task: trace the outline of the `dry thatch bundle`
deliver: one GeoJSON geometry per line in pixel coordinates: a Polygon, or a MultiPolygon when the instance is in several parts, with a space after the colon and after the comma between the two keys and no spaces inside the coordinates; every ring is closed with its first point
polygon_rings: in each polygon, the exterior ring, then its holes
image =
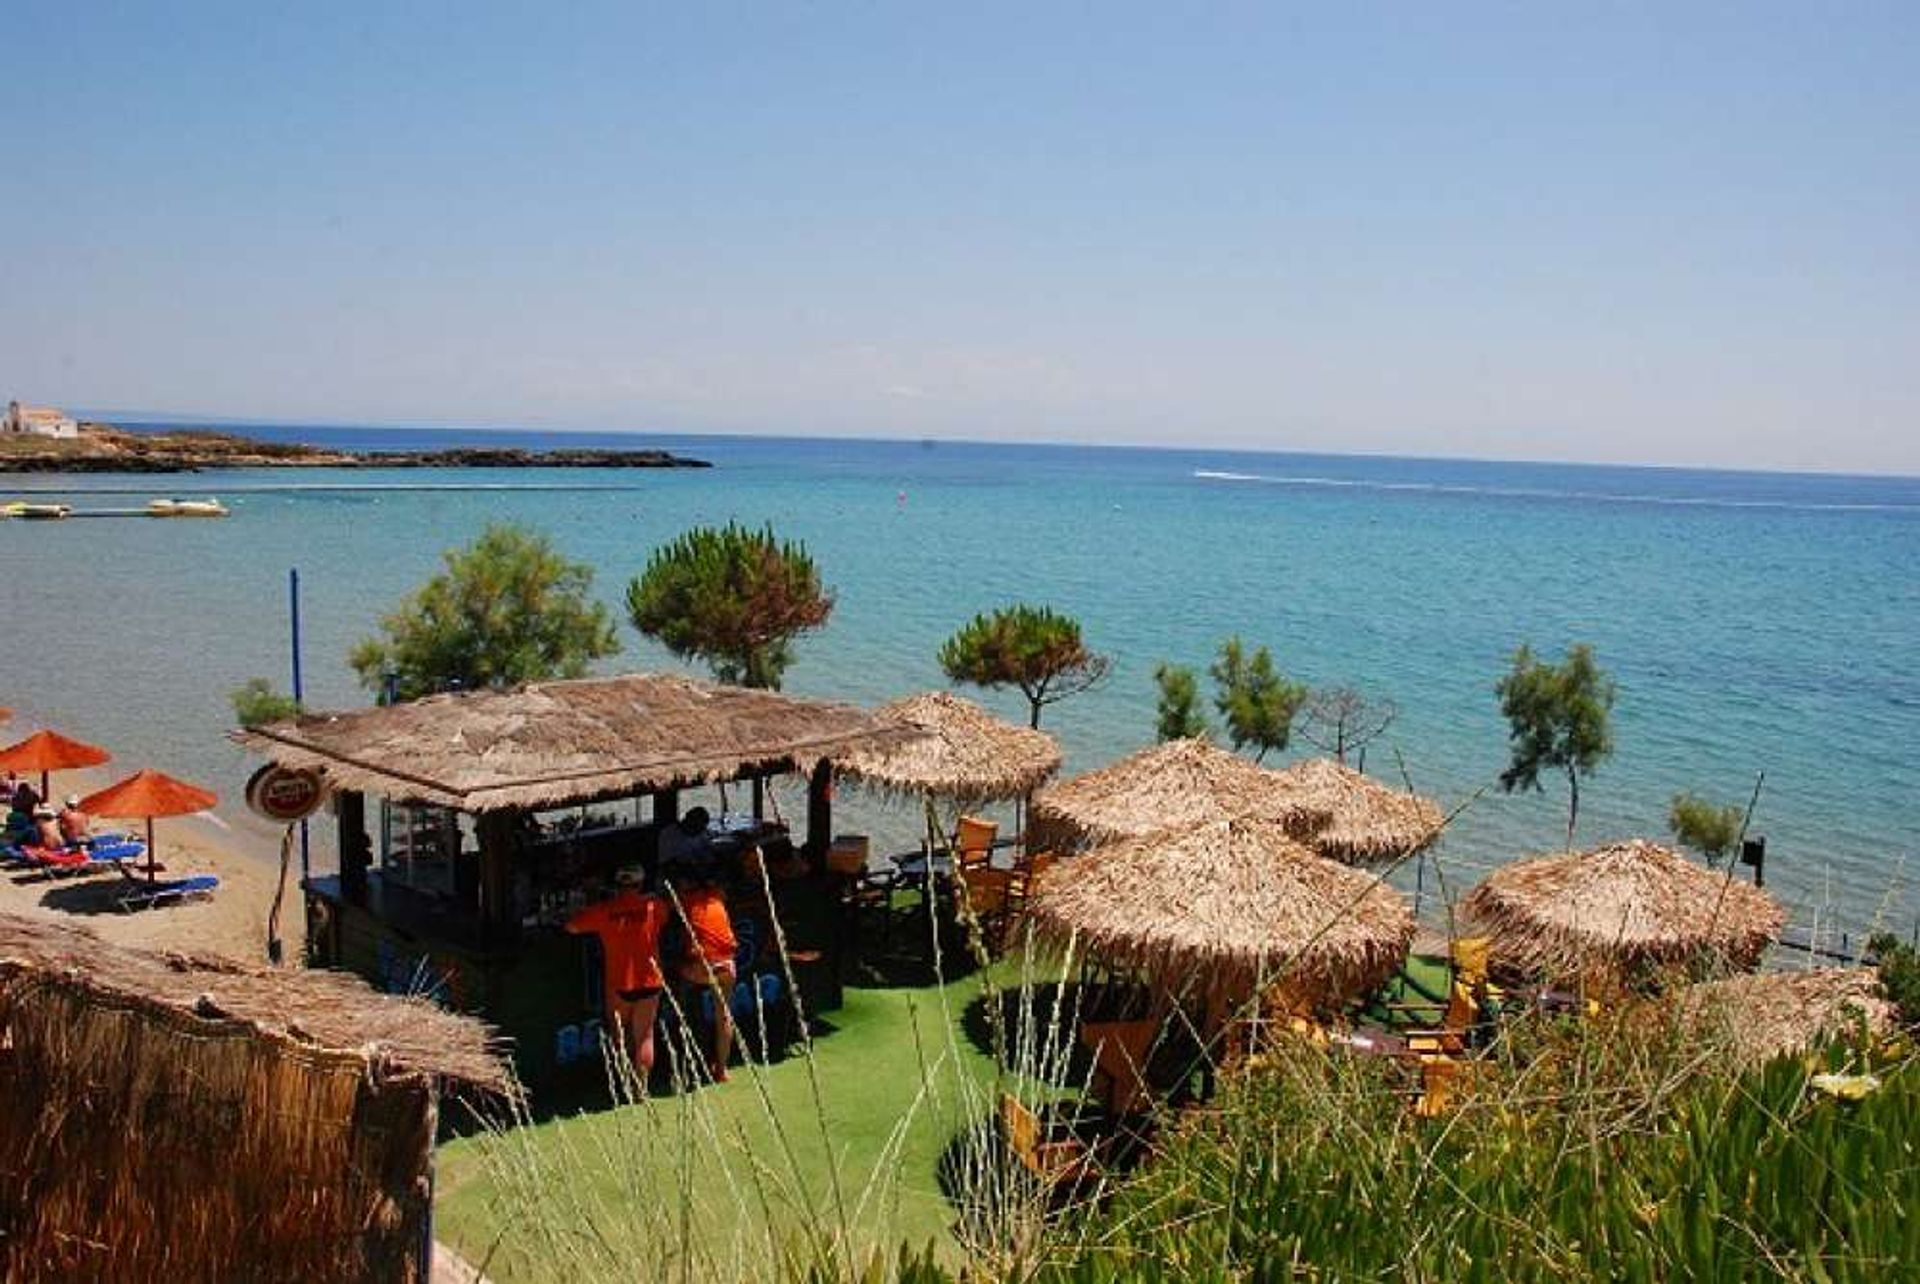
{"type": "Polygon", "coordinates": [[[467,812],[554,807],[761,774],[811,770],[819,761],[862,748],[888,746],[916,735],[851,706],[796,698],[770,691],[721,686],[672,675],[633,674],[615,678],[533,683],[513,690],[451,693],[386,707],[336,714],[314,714],[233,734],[236,740],[288,768],[320,768],[335,787],[381,793],[396,800],[453,807],[467,812]]]}
{"type": "Polygon", "coordinates": [[[260,971],[222,961],[111,948],[83,929],[0,915],[0,1025],[7,1047],[0,1075],[0,1275],[8,1278],[409,1280],[428,1211],[427,1175],[441,1082],[504,1092],[507,1079],[481,1025],[332,974],[260,971]]]}
{"type": "Polygon", "coordinates": [[[1895,1006],[1883,995],[1877,971],[1869,966],[1744,975],[1685,987],[1673,997],[1674,1015],[1700,1038],[1728,1050],[1743,1062],[1756,1062],[1805,1049],[1820,1040],[1862,1027],[1869,1036],[1882,1037],[1896,1028],[1895,1006]]]}
{"type": "Polygon", "coordinates": [[[358,1058],[365,1073],[424,1074],[441,1081],[498,1094],[509,1090],[505,1067],[488,1027],[475,1019],[446,1011],[424,999],[379,994],[357,977],[329,970],[251,968],[222,957],[146,951],[112,946],[81,926],[0,913],[0,981],[38,978],[149,1006],[244,1023],[261,1037],[313,1049],[329,1049],[358,1058]]]}
{"type": "Polygon", "coordinates": [[[1279,786],[1279,774],[1197,739],[1167,741],[1137,752],[1108,766],[1046,788],[1034,797],[1029,827],[1036,845],[1068,849],[1140,837],[1171,829],[1192,828],[1251,814],[1277,821],[1297,835],[1312,833],[1331,818],[1323,807],[1279,786]]]}
{"type": "Polygon", "coordinates": [[[1784,925],[1784,914],[1773,898],[1762,890],[1699,865],[1662,846],[1643,840],[1632,840],[1584,852],[1534,858],[1508,865],[1494,872],[1466,898],[1465,917],[1489,930],[1499,962],[1530,972],[1628,971],[1650,966],[1753,966],[1784,925]]]}
{"type": "Polygon", "coordinates": [[[1308,845],[1325,857],[1356,864],[1382,863],[1412,856],[1438,839],[1445,819],[1439,806],[1427,798],[1392,788],[1375,779],[1331,759],[1306,759],[1274,773],[1303,807],[1327,813],[1330,819],[1307,838],[1308,845]]]}
{"type": "Polygon", "coordinates": [[[1044,732],[1006,722],[974,703],[947,692],[934,691],[898,700],[875,711],[881,723],[906,727],[920,734],[888,744],[857,748],[834,759],[837,771],[883,791],[916,797],[928,794],[967,803],[997,801],[1024,797],[1045,782],[1059,767],[1063,757],[1055,740],[1044,732]]]}
{"type": "Polygon", "coordinates": [[[1165,988],[1177,991],[1196,979],[1213,992],[1242,996],[1278,982],[1297,996],[1337,1000],[1372,991],[1400,966],[1414,937],[1415,921],[1402,896],[1376,877],[1323,858],[1301,845],[1279,821],[1246,817],[1122,841],[1058,863],[1042,876],[1033,903],[1035,930],[1058,941],[1076,936],[1094,952],[1158,978],[1165,988]]]}

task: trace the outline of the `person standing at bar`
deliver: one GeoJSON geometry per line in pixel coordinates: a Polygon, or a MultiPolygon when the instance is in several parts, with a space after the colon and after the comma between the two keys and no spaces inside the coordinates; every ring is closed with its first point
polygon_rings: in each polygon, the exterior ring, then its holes
{"type": "Polygon", "coordinates": [[[727,905],[712,869],[687,869],[671,885],[688,933],[687,949],[676,968],[681,979],[710,991],[714,1002],[714,1030],[708,1070],[713,1083],[726,1082],[734,1032],[731,1005],[737,974],[735,956],[739,947],[727,905]]]}
{"type": "Polygon", "coordinates": [[[568,933],[597,935],[604,955],[603,990],[607,1025],[622,1042],[630,1061],[644,1086],[655,1062],[654,1029],[665,981],[659,958],[659,940],[669,912],[663,898],[643,891],[644,875],[638,866],[628,866],[617,871],[615,896],[579,911],[565,924],[568,933]]]}

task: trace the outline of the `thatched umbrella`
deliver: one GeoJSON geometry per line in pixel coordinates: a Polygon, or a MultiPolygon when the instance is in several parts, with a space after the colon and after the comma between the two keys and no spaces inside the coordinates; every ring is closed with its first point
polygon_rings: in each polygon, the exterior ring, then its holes
{"type": "Polygon", "coordinates": [[[81,802],[81,811],[113,819],[145,819],[147,835],[147,862],[145,869],[151,882],[157,870],[153,825],[154,818],[194,814],[211,809],[219,801],[214,793],[151,770],[142,770],[129,778],[89,796],[81,802]]]}
{"type": "Polygon", "coordinates": [[[1500,868],[1473,890],[1464,903],[1465,916],[1491,932],[1496,956],[1503,962],[1530,971],[1601,969],[1618,973],[1640,966],[1717,962],[1751,968],[1782,927],[1785,915],[1767,892],[1695,863],[1660,845],[1637,839],[1588,851],[1528,859],[1500,868]]]}
{"type": "Polygon", "coordinates": [[[910,728],[922,735],[858,748],[833,760],[837,771],[877,790],[913,797],[932,795],[962,803],[1002,801],[1024,797],[1045,782],[1058,768],[1063,758],[1055,740],[1044,732],[1006,722],[976,704],[947,692],[934,691],[901,699],[879,708],[874,716],[883,723],[910,728]]]}
{"type": "Polygon", "coordinates": [[[1439,837],[1445,818],[1439,806],[1427,798],[1396,789],[1332,759],[1307,759],[1275,772],[1284,789],[1303,806],[1328,813],[1329,820],[1305,840],[1319,854],[1351,864],[1369,864],[1404,859],[1431,845],[1439,837]]]}
{"type": "Polygon", "coordinates": [[[49,772],[100,765],[110,760],[111,754],[103,749],[44,729],[15,744],[0,750],[0,769],[41,773],[41,795],[44,800],[49,795],[49,772]]]}
{"type": "Polygon", "coordinates": [[[1719,1039],[1730,1055],[1743,1063],[1762,1061],[1807,1048],[1819,1040],[1855,1029],[1858,1022],[1874,1038],[1892,1031],[1898,1018],[1894,1004],[1884,996],[1876,968],[1849,967],[1778,973],[1758,973],[1688,986],[1673,996],[1678,1019],[1707,1039],[1719,1039]]]}
{"type": "Polygon", "coordinates": [[[1279,774],[1198,739],[1167,741],[1137,752],[1108,766],[1046,788],[1033,798],[1031,830],[1048,845],[1067,848],[1119,841],[1173,829],[1188,829],[1254,813],[1280,822],[1296,834],[1310,833],[1331,818],[1322,806],[1280,786],[1279,774]]]}
{"type": "Polygon", "coordinates": [[[1053,868],[1042,876],[1032,905],[1037,932],[1056,941],[1076,937],[1097,954],[1140,970],[1163,991],[1178,991],[1197,978],[1217,1005],[1278,982],[1297,998],[1340,1000],[1375,989],[1401,965],[1416,933],[1414,917],[1401,895],[1373,875],[1322,858],[1298,842],[1280,821],[1244,816],[1111,844],[1053,868]]]}

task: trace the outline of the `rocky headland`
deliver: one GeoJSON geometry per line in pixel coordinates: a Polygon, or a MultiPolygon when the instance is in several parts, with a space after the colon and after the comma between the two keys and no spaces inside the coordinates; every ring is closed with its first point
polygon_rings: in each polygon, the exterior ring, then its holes
{"type": "Polygon", "coordinates": [[[470,447],[418,451],[341,451],[301,444],[269,442],[223,432],[189,429],[159,433],[134,433],[106,424],[83,424],[78,439],[62,440],[22,436],[0,439],[0,473],[187,473],[218,469],[285,467],[382,468],[707,468],[711,463],[658,450],[581,449],[536,450],[519,447],[470,447]]]}

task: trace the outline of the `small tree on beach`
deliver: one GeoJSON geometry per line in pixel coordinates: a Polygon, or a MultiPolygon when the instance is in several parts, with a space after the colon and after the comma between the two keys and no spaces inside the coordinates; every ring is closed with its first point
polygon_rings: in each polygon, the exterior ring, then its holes
{"type": "Polygon", "coordinates": [[[1499,778],[1502,789],[1510,793],[1523,788],[1543,792],[1540,777],[1544,771],[1564,770],[1570,789],[1566,845],[1571,849],[1577,820],[1580,778],[1591,774],[1614,750],[1609,718],[1616,694],[1614,681],[1596,664],[1591,646],[1576,643],[1559,666],[1538,659],[1525,644],[1515,653],[1510,670],[1496,685],[1503,715],[1508,719],[1511,760],[1499,778]]]}
{"type": "Polygon", "coordinates": [[[276,691],[266,678],[254,677],[228,694],[238,725],[248,729],[297,717],[302,711],[301,703],[291,696],[276,691]]]}
{"type": "Polygon", "coordinates": [[[546,535],[515,524],[492,524],[470,545],[444,553],[444,568],[382,620],[382,636],[361,641],[349,659],[364,686],[380,693],[390,672],[398,698],[410,699],[452,687],[497,689],[531,681],[584,676],[591,662],[619,650],[610,613],[590,596],[592,567],[561,556],[546,535]]]}
{"type": "Polygon", "coordinates": [[[1295,718],[1310,693],[1305,685],[1291,682],[1278,672],[1268,648],[1262,646],[1249,655],[1237,635],[1224,641],[1210,672],[1216,684],[1216,706],[1222,716],[1231,743],[1236,750],[1254,749],[1255,761],[1263,761],[1269,752],[1282,752],[1288,747],[1295,718]]]}
{"type": "Polygon", "coordinates": [[[770,526],[757,531],[731,522],[726,527],[692,529],[655,551],[643,573],[629,583],[626,599],[629,617],[635,628],[680,656],[704,660],[719,681],[777,690],[791,661],[794,638],[825,625],[835,604],[832,592],[823,587],[816,565],[801,543],[777,540],[770,526]]]}
{"type": "Polygon", "coordinates": [[[1301,737],[1345,764],[1349,751],[1362,751],[1367,744],[1381,735],[1397,716],[1397,706],[1390,700],[1373,700],[1352,687],[1336,687],[1317,691],[1310,696],[1303,711],[1300,733],[1301,737]]]}
{"type": "Polygon", "coordinates": [[[1048,608],[1019,604],[976,616],[941,646],[938,659],[949,680],[988,688],[1017,687],[1029,702],[1031,727],[1038,728],[1043,707],[1097,686],[1109,673],[1110,659],[1086,647],[1078,620],[1048,608]]]}
{"type": "Polygon", "coordinates": [[[1157,714],[1157,737],[1159,741],[1207,737],[1211,731],[1204,716],[1200,711],[1197,680],[1194,670],[1187,666],[1162,663],[1153,672],[1158,691],[1157,714]]]}
{"type": "Polygon", "coordinates": [[[1719,806],[1691,793],[1679,793],[1671,801],[1668,822],[1670,831],[1679,843],[1697,852],[1712,866],[1731,856],[1745,828],[1745,813],[1738,805],[1719,806]]]}

